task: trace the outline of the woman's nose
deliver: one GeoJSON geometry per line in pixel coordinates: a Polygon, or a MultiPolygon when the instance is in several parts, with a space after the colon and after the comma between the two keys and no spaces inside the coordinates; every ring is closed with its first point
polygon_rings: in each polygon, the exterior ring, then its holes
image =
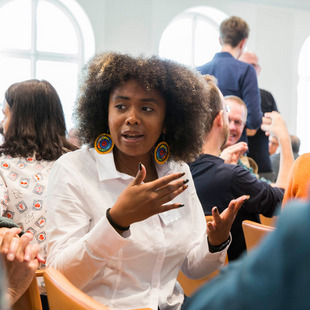
{"type": "Polygon", "coordinates": [[[137,111],[131,110],[130,110],[126,119],[126,123],[129,124],[137,124],[141,121],[139,121],[139,117],[137,111]]]}

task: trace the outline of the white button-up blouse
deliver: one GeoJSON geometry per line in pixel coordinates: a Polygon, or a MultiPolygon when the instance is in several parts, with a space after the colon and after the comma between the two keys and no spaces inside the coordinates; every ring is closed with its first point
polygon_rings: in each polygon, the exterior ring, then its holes
{"type": "Polygon", "coordinates": [[[159,177],[175,172],[185,172],[184,178],[189,179],[188,188],[172,201],[186,205],[182,208],[155,215],[143,221],[132,224],[129,231],[119,235],[106,219],[106,210],[114,205],[119,195],[134,178],[117,171],[114,162],[113,152],[103,155],[98,154],[93,148],[85,148],[64,155],[55,162],[50,176],[48,188],[48,235],[49,245],[47,265],[59,269],[66,277],[87,294],[113,309],[129,309],[147,307],[154,309],[180,309],[184,298],[182,289],[176,280],[180,269],[189,277],[194,278],[205,277],[224,263],[227,250],[211,254],[208,249],[205,217],[194,186],[188,166],[183,163],[170,162],[156,166],[159,177]]]}

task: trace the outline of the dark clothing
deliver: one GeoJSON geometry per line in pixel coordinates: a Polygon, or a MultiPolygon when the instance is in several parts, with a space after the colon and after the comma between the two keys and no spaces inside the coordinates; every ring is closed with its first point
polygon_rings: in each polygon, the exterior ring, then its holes
{"type": "MultiPolygon", "coordinates": [[[[234,95],[240,97],[246,104],[248,112],[246,127],[250,129],[258,129],[262,122],[261,102],[259,90],[258,88],[257,77],[255,70],[251,65],[236,59],[228,52],[222,52],[215,54],[214,58],[209,62],[197,68],[197,69],[202,75],[209,74],[215,76],[218,81],[218,86],[224,96],[229,95],[234,95]]],[[[245,129],[240,139],[240,140],[246,142],[247,140],[245,129]]]]}
{"type": "Polygon", "coordinates": [[[231,232],[232,236],[232,242],[228,250],[228,256],[229,260],[235,260],[246,248],[242,227],[242,220],[251,220],[256,222],[260,222],[259,217],[259,213],[269,218],[273,215],[276,208],[282,201],[284,190],[276,187],[271,186],[265,182],[260,181],[247,170],[238,165],[226,164],[222,158],[206,154],[202,154],[197,160],[190,164],[190,167],[197,193],[205,213],[205,215],[212,215],[211,209],[216,205],[221,213],[227,207],[230,201],[242,195],[250,195],[250,199],[240,209],[232,226],[231,232]]]}
{"type": "MultiPolygon", "coordinates": [[[[269,143],[268,136],[265,135],[265,132],[260,129],[258,129],[257,133],[253,136],[248,136],[248,145],[249,149],[248,152],[248,156],[254,159],[258,166],[258,173],[272,172],[272,168],[270,159],[269,154],[269,143]]],[[[263,113],[275,111],[279,111],[278,110],[276,103],[271,93],[265,90],[260,89],[261,101],[261,109],[263,113]]]]}

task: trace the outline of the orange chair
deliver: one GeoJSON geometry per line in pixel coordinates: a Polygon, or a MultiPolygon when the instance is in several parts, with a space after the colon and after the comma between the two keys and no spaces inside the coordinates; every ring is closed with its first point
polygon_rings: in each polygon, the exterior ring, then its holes
{"type": "MultiPolygon", "coordinates": [[[[181,286],[186,296],[192,296],[194,292],[198,290],[201,286],[209,281],[218,275],[220,271],[218,269],[208,276],[201,279],[190,279],[184,275],[182,271],[180,271],[177,280],[181,286]]],[[[213,221],[213,217],[212,215],[209,215],[205,216],[207,222],[213,221]]],[[[228,258],[226,255],[226,259],[225,264],[228,264],[228,258]]]]}
{"type": "Polygon", "coordinates": [[[275,230],[275,228],[274,227],[265,225],[248,220],[246,220],[242,222],[242,226],[244,234],[247,250],[248,251],[252,249],[258,245],[267,234],[275,230]]]}
{"type": "MultiPolygon", "coordinates": [[[[76,287],[59,271],[50,267],[45,270],[44,277],[45,285],[46,285],[48,301],[50,310],[68,310],[66,309],[75,310],[110,310],[110,308],[100,303],[89,296],[76,287]]],[[[144,308],[138,310],[152,310],[149,308],[144,308]]]]}
{"type": "Polygon", "coordinates": [[[262,224],[268,226],[276,227],[274,226],[276,226],[276,222],[278,218],[278,216],[274,216],[270,218],[266,217],[261,214],[259,215],[261,223],[262,224]]]}
{"type": "Polygon", "coordinates": [[[42,310],[42,306],[41,301],[39,289],[37,282],[37,277],[43,276],[44,272],[44,270],[37,270],[35,275],[29,287],[26,291],[17,301],[12,307],[12,310],[42,310]]]}

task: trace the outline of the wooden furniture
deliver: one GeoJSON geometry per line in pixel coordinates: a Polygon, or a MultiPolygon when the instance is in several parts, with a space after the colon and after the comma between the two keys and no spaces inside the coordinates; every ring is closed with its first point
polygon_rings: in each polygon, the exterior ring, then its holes
{"type": "Polygon", "coordinates": [[[246,220],[242,222],[242,226],[244,234],[247,250],[248,251],[252,249],[257,246],[268,233],[272,232],[275,228],[271,226],[264,225],[253,221],[247,220],[246,220]]]}
{"type": "Polygon", "coordinates": [[[261,223],[261,224],[274,227],[276,226],[276,222],[278,218],[278,216],[274,216],[270,218],[266,217],[261,214],[259,215],[261,223]]]}
{"type": "MultiPolygon", "coordinates": [[[[48,301],[50,310],[110,310],[110,308],[100,303],[83,292],[75,286],[59,271],[53,268],[49,267],[45,270],[44,279],[47,291],[48,301]]],[[[152,310],[147,308],[139,309],[140,310],[152,310]]]]}

